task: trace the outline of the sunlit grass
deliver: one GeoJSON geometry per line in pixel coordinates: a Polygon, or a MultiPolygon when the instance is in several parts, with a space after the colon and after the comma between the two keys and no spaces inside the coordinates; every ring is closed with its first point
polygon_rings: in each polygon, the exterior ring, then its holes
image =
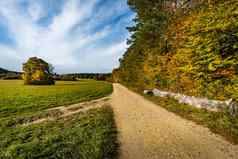
{"type": "Polygon", "coordinates": [[[17,80],[15,81],[0,81],[0,159],[47,159],[51,158],[64,159],[95,159],[108,158],[112,159],[117,157],[117,136],[116,129],[111,108],[108,106],[101,108],[90,110],[89,111],[62,118],[55,118],[55,120],[51,120],[36,124],[23,125],[21,121],[33,119],[31,118],[38,119],[38,117],[44,118],[50,114],[46,113],[53,113],[53,115],[57,115],[58,111],[51,112],[47,112],[46,109],[63,105],[67,106],[67,105],[84,101],[91,100],[109,95],[112,91],[112,84],[102,81],[84,80],[73,82],[56,82],[56,86],[29,86],[23,85],[23,81],[17,80]]]}
{"type": "Polygon", "coordinates": [[[13,115],[18,115],[24,113],[31,113],[58,106],[70,104],[98,98],[108,95],[112,92],[112,88],[111,84],[102,81],[86,80],[79,81],[73,82],[56,82],[56,85],[52,86],[29,86],[23,85],[23,81],[17,80],[15,81],[0,81],[0,117],[7,117],[13,115]]]}

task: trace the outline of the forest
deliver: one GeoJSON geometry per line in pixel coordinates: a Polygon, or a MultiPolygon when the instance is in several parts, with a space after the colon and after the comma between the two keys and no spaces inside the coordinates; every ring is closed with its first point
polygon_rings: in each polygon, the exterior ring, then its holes
{"type": "Polygon", "coordinates": [[[129,48],[120,60],[120,67],[113,70],[113,75],[114,81],[122,83],[125,85],[138,90],[157,88],[167,91],[171,91],[184,94],[222,100],[230,98],[238,100],[238,6],[238,0],[136,0],[129,0],[128,3],[132,10],[136,12],[135,25],[128,28],[132,35],[128,40],[129,48]]]}

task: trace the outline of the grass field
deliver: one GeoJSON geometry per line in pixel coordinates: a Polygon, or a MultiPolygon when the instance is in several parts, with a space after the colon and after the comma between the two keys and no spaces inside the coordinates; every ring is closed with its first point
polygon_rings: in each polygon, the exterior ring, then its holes
{"type": "Polygon", "coordinates": [[[88,112],[71,116],[64,119],[59,119],[55,121],[44,122],[44,123],[27,126],[22,126],[12,127],[0,129],[0,158],[3,159],[112,159],[116,158],[117,154],[117,147],[116,130],[113,118],[113,114],[111,109],[108,107],[97,109],[88,111],[88,112]]]}
{"type": "Polygon", "coordinates": [[[89,80],[81,80],[83,81],[71,82],[57,82],[55,86],[24,86],[22,81],[0,81],[0,159],[76,159],[92,159],[117,158],[117,147],[116,130],[112,111],[110,107],[97,108],[83,113],[79,113],[65,118],[59,118],[41,123],[25,126],[21,124],[22,120],[27,120],[39,116],[43,117],[49,108],[76,103],[84,101],[91,100],[109,95],[112,91],[112,85],[106,82],[89,80]]]}
{"type": "Polygon", "coordinates": [[[45,109],[63,105],[71,104],[94,99],[102,97],[107,95],[112,92],[112,88],[111,84],[105,82],[99,81],[89,80],[85,80],[73,82],[57,82],[55,86],[27,86],[23,85],[23,81],[0,81],[0,117],[8,117],[14,115],[21,115],[27,113],[36,113],[37,111],[41,111],[45,109]]]}

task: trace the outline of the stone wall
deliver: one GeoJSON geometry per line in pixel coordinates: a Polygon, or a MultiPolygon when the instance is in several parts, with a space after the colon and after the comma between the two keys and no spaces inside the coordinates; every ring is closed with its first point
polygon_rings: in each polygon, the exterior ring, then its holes
{"type": "Polygon", "coordinates": [[[220,111],[227,108],[232,116],[236,116],[238,113],[238,106],[236,102],[232,99],[231,99],[224,101],[212,100],[205,98],[200,98],[192,96],[187,96],[182,94],[170,92],[163,91],[156,89],[152,89],[154,90],[144,90],[144,94],[150,94],[155,96],[164,97],[168,97],[172,98],[176,100],[180,103],[187,104],[195,107],[200,109],[203,108],[212,111],[220,111]]]}

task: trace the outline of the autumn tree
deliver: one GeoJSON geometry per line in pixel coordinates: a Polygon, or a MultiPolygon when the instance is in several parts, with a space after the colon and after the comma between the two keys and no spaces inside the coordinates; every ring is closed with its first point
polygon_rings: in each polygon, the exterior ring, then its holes
{"type": "Polygon", "coordinates": [[[29,59],[25,64],[24,62],[23,67],[24,75],[23,73],[24,84],[29,85],[52,85],[55,83],[53,79],[53,66],[41,59],[36,57],[31,57],[33,58],[29,58],[29,59]]]}
{"type": "Polygon", "coordinates": [[[113,70],[113,76],[116,80],[125,85],[138,89],[145,89],[158,88],[162,90],[176,92],[194,96],[202,96],[222,100],[230,98],[238,100],[238,25],[237,20],[238,4],[238,0],[128,0],[129,7],[136,13],[134,26],[128,28],[132,35],[128,41],[129,47],[123,56],[120,60],[120,68],[113,70]]]}

